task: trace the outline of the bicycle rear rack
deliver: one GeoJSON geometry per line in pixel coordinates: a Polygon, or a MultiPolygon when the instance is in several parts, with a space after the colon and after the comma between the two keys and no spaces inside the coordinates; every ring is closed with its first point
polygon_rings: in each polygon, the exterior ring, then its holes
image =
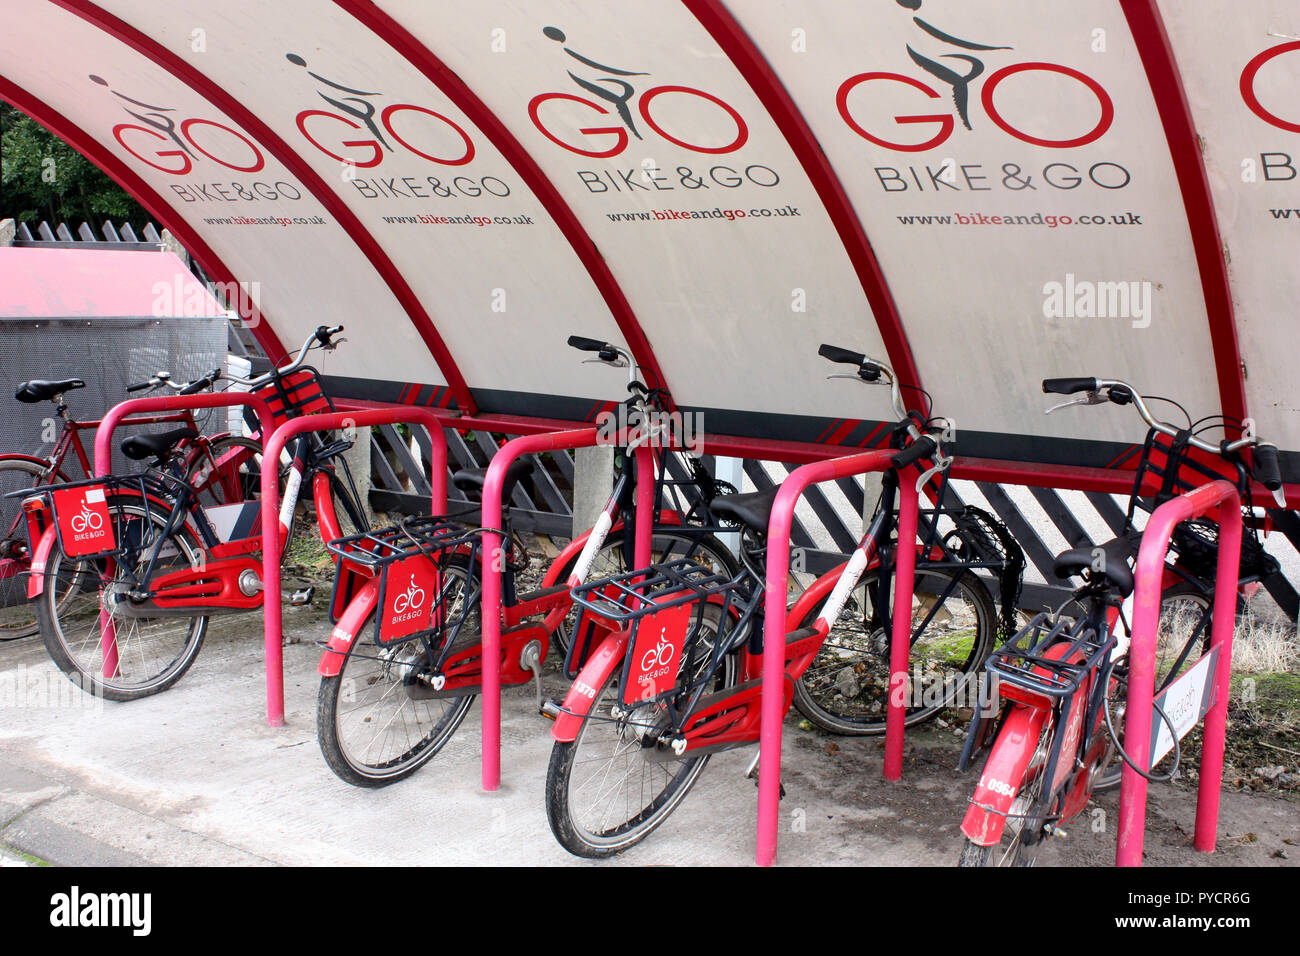
{"type": "MultiPolygon", "coordinates": [[[[722,622],[729,618],[735,592],[745,577],[732,578],[709,570],[687,557],[585,583],[570,592],[579,614],[565,661],[565,675],[575,679],[593,648],[597,630],[628,630],[628,642],[620,686],[623,707],[631,707],[673,697],[685,689],[677,685],[682,660],[705,664],[696,652],[702,633],[706,605],[719,607],[722,622]]],[[[711,680],[722,657],[731,648],[719,646],[720,627],[706,666],[690,675],[690,687],[711,680]]]]}
{"type": "Polygon", "coordinates": [[[991,654],[985,668],[998,679],[1002,696],[1036,706],[1049,706],[1076,693],[1089,672],[1095,669],[1115,642],[1113,637],[1101,641],[1095,629],[1084,622],[1063,618],[1053,621],[1048,613],[1040,613],[1025,627],[991,654]]]}

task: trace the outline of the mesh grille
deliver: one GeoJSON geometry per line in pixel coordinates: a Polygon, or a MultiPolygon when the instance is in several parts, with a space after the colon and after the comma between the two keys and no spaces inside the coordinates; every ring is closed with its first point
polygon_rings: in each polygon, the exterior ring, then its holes
{"type": "MultiPolygon", "coordinates": [[[[64,396],[73,419],[98,420],[114,405],[132,396],[125,392],[126,385],[146,379],[162,369],[170,372],[176,381],[189,381],[225,364],[227,348],[226,318],[221,316],[187,318],[109,318],[61,320],[0,319],[0,451],[48,455],[58,437],[60,423],[52,403],[24,404],[13,399],[14,388],[27,379],[83,378],[87,385],[64,396]]],[[[199,412],[199,423],[205,432],[226,431],[227,415],[225,408],[199,412]]],[[[113,471],[138,470],[141,466],[124,458],[114,447],[113,471]]],[[[117,435],[163,431],[176,424],[117,429],[117,435]]],[[[81,433],[88,456],[93,454],[93,430],[81,433]]],[[[80,478],[80,466],[70,462],[69,478],[80,478]]]]}

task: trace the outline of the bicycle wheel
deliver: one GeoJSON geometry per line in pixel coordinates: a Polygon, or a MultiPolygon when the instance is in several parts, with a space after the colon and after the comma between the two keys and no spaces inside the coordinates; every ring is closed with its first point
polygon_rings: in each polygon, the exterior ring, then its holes
{"type": "MultiPolygon", "coordinates": [[[[724,575],[730,579],[738,573],[739,566],[731,551],[713,534],[698,535],[670,529],[655,530],[652,539],[652,563],[661,563],[688,557],[712,572],[724,575]]],[[[594,581],[631,570],[624,558],[621,532],[608,539],[597,552],[585,580],[594,581]]],[[[567,653],[573,628],[578,615],[572,607],[551,636],[561,654],[567,653]]],[[[579,555],[575,555],[566,563],[557,580],[565,584],[574,570],[579,555]]]]}
{"type": "MultiPolygon", "coordinates": [[[[146,508],[138,497],[109,496],[108,505],[119,550],[114,560],[68,558],[56,541],[48,561],[44,578],[45,591],[36,601],[43,641],[54,662],[82,689],[115,701],[127,701],[155,694],[173,685],[191,666],[202,645],[208,622],[207,615],[145,616],[135,610],[126,593],[143,573],[167,524],[167,513],[156,505],[146,508]],[[112,639],[106,661],[104,633],[111,627],[112,639]]],[[[165,537],[153,577],[202,566],[206,552],[185,526],[165,537]]]]}
{"type": "MultiPolygon", "coordinates": [[[[26,529],[21,510],[21,499],[1,497],[8,493],[40,485],[43,469],[38,463],[22,459],[0,459],[0,641],[16,639],[35,635],[39,629],[35,605],[27,597],[27,572],[30,567],[30,555],[26,529]]],[[[67,480],[62,475],[53,480],[67,480]]]]}
{"type": "MultiPolygon", "coordinates": [[[[580,857],[600,858],[619,853],[638,843],[664,822],[691,789],[709,760],[709,755],[670,757],[657,748],[641,746],[644,735],[652,728],[668,726],[665,703],[639,704],[626,713],[619,708],[621,666],[600,687],[574,741],[554,743],[546,781],[547,816],[554,836],[566,850],[580,857]]],[[[704,630],[691,660],[683,664],[682,675],[700,675],[718,633],[721,611],[712,605],[704,610],[704,630]]],[[[736,677],[735,657],[731,654],[715,676],[711,693],[733,685],[736,677]]]]}
{"type": "MultiPolygon", "coordinates": [[[[936,569],[916,572],[911,619],[913,638],[908,667],[910,686],[905,726],[912,726],[928,719],[955,702],[974,682],[976,674],[992,649],[998,618],[993,601],[985,585],[971,572],[936,569]]],[[[878,568],[867,570],[813,661],[794,686],[794,704],[802,714],[822,729],[842,735],[871,735],[885,732],[890,672],[890,624],[877,610],[878,568]]],[[[811,626],[821,612],[824,601],[812,609],[798,626],[811,626]]]]}
{"type": "Polygon", "coordinates": [[[194,487],[204,508],[260,499],[261,487],[262,444],[255,439],[233,435],[226,435],[196,446],[193,456],[187,465],[186,481],[194,487]]]}
{"type": "MultiPolygon", "coordinates": [[[[475,695],[433,699],[426,697],[428,688],[416,678],[430,663],[422,641],[413,640],[387,648],[374,643],[374,612],[364,622],[337,675],[321,679],[317,715],[318,739],[327,764],[344,782],[363,787],[385,786],[409,776],[438,753],[457,730],[472,705],[475,695]]],[[[457,620],[463,612],[469,576],[465,560],[451,559],[444,568],[441,602],[446,620],[457,620]]],[[[473,607],[460,632],[456,646],[471,644],[479,639],[479,609],[473,607]]]]}
{"type": "Polygon", "coordinates": [[[1042,729],[1038,745],[1017,787],[1017,795],[1008,811],[1006,823],[999,843],[987,846],[978,844],[966,838],[958,863],[958,867],[1029,867],[1035,865],[1037,853],[1045,837],[1040,833],[1046,818],[1041,792],[1045,777],[1042,771],[1048,757],[1054,724],[1049,720],[1042,729]],[[1025,836],[1035,832],[1041,834],[1031,843],[1025,843],[1025,836]]]}
{"type": "MultiPolygon", "coordinates": [[[[1211,635],[1210,622],[1213,593],[1206,594],[1192,582],[1182,581],[1165,590],[1162,596],[1160,616],[1156,639],[1154,692],[1159,692],[1192,667],[1209,648],[1211,635]]],[[[1123,761],[1118,755],[1112,757],[1110,765],[1097,775],[1093,784],[1093,791],[1114,790],[1122,781],[1123,761]]],[[[1112,688],[1108,702],[1113,724],[1118,729],[1124,726],[1125,702],[1127,698],[1127,680],[1121,680],[1112,688]]]]}

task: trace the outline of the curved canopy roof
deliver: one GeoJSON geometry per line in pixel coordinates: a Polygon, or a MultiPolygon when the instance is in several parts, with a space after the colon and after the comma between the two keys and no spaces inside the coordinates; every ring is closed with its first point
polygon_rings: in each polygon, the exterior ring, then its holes
{"type": "Polygon", "coordinates": [[[962,454],[1017,463],[1107,465],[1142,433],[1130,410],[1108,407],[1043,416],[1042,377],[1094,374],[1182,400],[1195,415],[1251,416],[1260,435],[1300,451],[1294,350],[1300,238],[1300,6],[1293,0],[1076,0],[1070,3],[942,0],[659,0],[635,5],[584,0],[168,0],[0,0],[0,95],[56,131],[121,182],[181,239],[217,280],[245,283],[258,336],[277,355],[323,321],[348,325],[351,341],[331,364],[369,397],[582,421],[621,391],[618,374],[580,364],[564,339],[574,333],[627,343],[650,375],[715,433],[860,446],[883,440],[888,396],[828,379],[816,346],[827,341],[882,357],[956,424],[962,454]]]}

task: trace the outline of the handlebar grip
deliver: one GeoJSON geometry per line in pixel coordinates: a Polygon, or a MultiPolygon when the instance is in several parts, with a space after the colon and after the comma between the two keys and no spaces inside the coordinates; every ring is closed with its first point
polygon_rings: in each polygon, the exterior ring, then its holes
{"type": "Polygon", "coordinates": [[[938,448],[938,443],[931,436],[923,436],[891,458],[891,463],[895,469],[902,469],[921,459],[930,457],[938,448]]]}
{"type": "Polygon", "coordinates": [[[599,352],[607,350],[611,348],[607,343],[593,339],[575,335],[570,335],[566,341],[569,346],[579,350],[591,352],[599,352]]]}
{"type": "Polygon", "coordinates": [[[1071,394],[1084,391],[1094,391],[1097,387],[1097,378],[1052,378],[1042,380],[1042,389],[1044,393],[1053,394],[1071,394]]]}
{"type": "Polygon", "coordinates": [[[326,346],[330,345],[333,336],[343,331],[343,326],[341,325],[331,328],[321,325],[315,330],[315,338],[321,345],[326,346]]]}
{"type": "Polygon", "coordinates": [[[1276,445],[1269,443],[1262,443],[1255,446],[1253,452],[1253,471],[1255,478],[1261,482],[1269,491],[1276,491],[1282,487],[1282,480],[1280,470],[1278,449],[1276,445]]]}
{"type": "Polygon", "coordinates": [[[220,377],[221,369],[215,369],[201,378],[196,380],[178,391],[178,395],[189,395],[196,394],[205,390],[211,386],[220,377]]]}
{"type": "Polygon", "coordinates": [[[153,387],[155,383],[151,381],[144,381],[126,386],[125,391],[130,393],[146,389],[153,387]]]}
{"type": "Polygon", "coordinates": [[[865,354],[856,352],[827,344],[822,344],[817,351],[819,355],[833,362],[861,366],[866,360],[865,354]]]}

